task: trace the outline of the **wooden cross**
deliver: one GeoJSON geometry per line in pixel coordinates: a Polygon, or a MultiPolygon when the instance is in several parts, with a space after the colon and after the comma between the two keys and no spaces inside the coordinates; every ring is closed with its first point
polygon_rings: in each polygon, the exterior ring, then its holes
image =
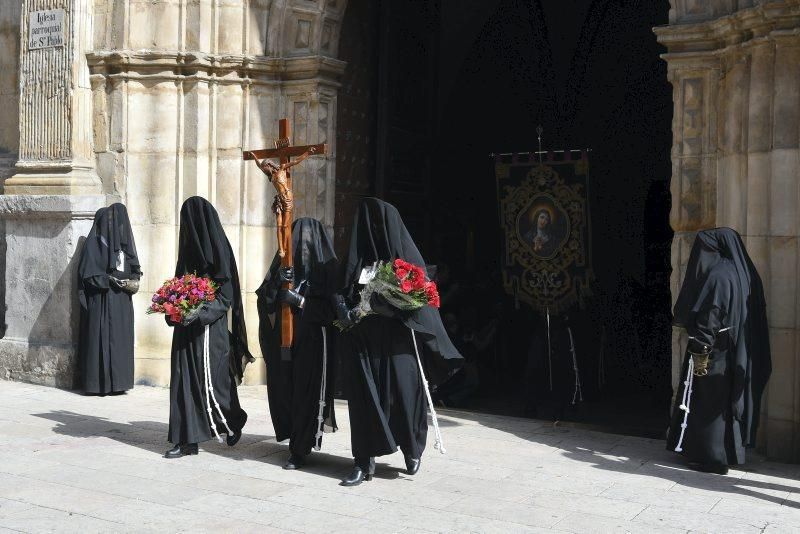
{"type": "MultiPolygon", "coordinates": [[[[292,239],[291,232],[293,209],[292,179],[289,169],[312,155],[327,155],[327,144],[299,146],[291,146],[291,134],[288,119],[279,119],[279,138],[275,143],[275,149],[263,149],[243,152],[243,160],[255,160],[259,167],[269,178],[277,192],[272,207],[277,219],[278,252],[281,258],[281,267],[293,267],[292,239]],[[270,158],[280,160],[278,166],[268,162],[270,158]],[[293,156],[298,158],[292,161],[293,156]]],[[[287,354],[293,342],[293,321],[290,307],[285,302],[281,308],[281,351],[287,354]]],[[[291,289],[293,284],[285,284],[284,289],[291,289]]]]}

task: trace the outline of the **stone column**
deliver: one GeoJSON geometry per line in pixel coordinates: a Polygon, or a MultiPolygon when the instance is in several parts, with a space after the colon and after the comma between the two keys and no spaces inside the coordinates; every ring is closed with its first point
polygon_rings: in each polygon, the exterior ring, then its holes
{"type": "Polygon", "coordinates": [[[5,194],[94,194],[100,192],[100,181],[95,171],[91,140],[92,95],[85,55],[91,48],[92,38],[91,0],[23,0],[20,36],[20,56],[19,157],[15,167],[15,174],[5,182],[5,194]]]}
{"type": "MultiPolygon", "coordinates": [[[[800,0],[672,0],[671,26],[655,29],[660,42],[668,48],[667,59],[675,92],[672,225],[676,232],[673,248],[673,298],[677,295],[695,231],[716,226],[730,226],[740,233],[763,280],[767,303],[773,371],[762,405],[759,447],[771,458],[800,462],[800,298],[800,243],[800,128],[800,0]],[[705,76],[697,69],[704,64],[709,70],[705,76]]],[[[685,351],[678,334],[673,345],[673,368],[679,367],[685,351]]]]}
{"type": "Polygon", "coordinates": [[[72,387],[76,370],[75,351],[78,334],[78,309],[76,291],[76,270],[81,241],[90,229],[94,212],[106,203],[95,170],[91,139],[91,93],[85,54],[91,46],[91,0],[22,0],[19,32],[19,100],[17,156],[12,175],[4,184],[4,195],[0,196],[0,217],[4,231],[3,302],[6,326],[0,345],[0,374],[5,377],[67,387],[72,387]]]}

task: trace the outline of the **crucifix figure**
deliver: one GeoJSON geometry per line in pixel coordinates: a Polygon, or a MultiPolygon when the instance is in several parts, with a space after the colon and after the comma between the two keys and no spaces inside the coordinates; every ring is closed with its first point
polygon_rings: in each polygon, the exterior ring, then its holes
{"type": "MultiPolygon", "coordinates": [[[[290,169],[313,155],[323,155],[327,153],[327,144],[299,146],[290,146],[290,129],[288,119],[280,119],[279,124],[279,138],[275,143],[275,149],[263,149],[243,152],[243,160],[255,160],[258,167],[269,179],[275,188],[277,193],[272,204],[272,210],[276,214],[278,249],[282,267],[292,267],[293,260],[291,232],[293,209],[292,179],[290,169]],[[267,160],[274,158],[279,160],[278,166],[267,160]]],[[[291,308],[284,303],[281,309],[282,319],[281,346],[283,350],[287,350],[292,346],[293,334],[291,308]]],[[[284,289],[292,289],[292,283],[286,283],[284,289]]]]}

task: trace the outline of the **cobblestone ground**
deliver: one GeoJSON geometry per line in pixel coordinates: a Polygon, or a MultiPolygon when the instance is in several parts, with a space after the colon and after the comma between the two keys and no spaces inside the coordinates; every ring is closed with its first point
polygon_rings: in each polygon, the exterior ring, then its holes
{"type": "Polygon", "coordinates": [[[166,448],[168,391],[142,386],[125,395],[104,398],[84,396],[52,388],[0,381],[0,532],[200,532],[370,532],[648,532],[800,532],[800,466],[756,461],[723,477],[690,472],[659,441],[605,434],[521,419],[450,412],[441,415],[447,451],[443,456],[429,446],[418,476],[405,475],[400,453],[379,459],[376,479],[354,488],[339,488],[338,481],[351,467],[346,406],[337,406],[341,432],[326,436],[322,453],[314,453],[307,470],[291,472],[280,469],[287,456],[287,446],[275,442],[262,387],[241,388],[243,403],[250,416],[243,439],[234,449],[213,441],[202,445],[200,455],[171,461],[160,457],[166,448]]]}

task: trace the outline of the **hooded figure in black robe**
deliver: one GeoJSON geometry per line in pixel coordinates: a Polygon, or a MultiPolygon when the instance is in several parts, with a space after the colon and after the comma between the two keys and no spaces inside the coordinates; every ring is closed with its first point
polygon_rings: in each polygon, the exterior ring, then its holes
{"type": "Polygon", "coordinates": [[[134,317],[131,294],[124,290],[119,280],[139,280],[141,271],[127,210],[124,205],[117,203],[96,212],[93,225],[82,250],[78,270],[78,289],[81,308],[78,352],[83,390],[89,394],[101,394],[120,393],[133,388],[134,376],[134,317]]]}
{"type": "Polygon", "coordinates": [[[745,447],[754,447],[759,419],[761,398],[771,371],[771,359],[764,293],[761,280],[738,233],[728,227],[699,232],[692,249],[684,281],[674,308],[674,325],[686,329],[689,341],[668,439],[668,448],[685,454],[693,468],[725,474],[728,465],[742,464],[745,460],[745,447]],[[701,366],[705,356],[709,357],[706,375],[701,366]]]}
{"type": "Polygon", "coordinates": [[[334,378],[332,322],[334,318],[331,297],[336,291],[337,260],[331,241],[321,222],[311,218],[301,218],[294,221],[292,228],[293,268],[282,268],[280,255],[276,254],[264,281],[256,292],[259,317],[259,338],[266,365],[268,401],[277,441],[289,440],[290,457],[285,469],[300,468],[312,448],[320,450],[323,430],[336,430],[334,411],[334,378]],[[294,342],[289,354],[281,354],[281,305],[285,301],[293,310],[294,342]],[[292,281],[295,289],[285,290],[281,288],[285,281],[292,281]],[[274,323],[269,319],[274,314],[274,323]]]}
{"type": "Polygon", "coordinates": [[[218,286],[215,301],[203,303],[196,313],[184,318],[181,324],[174,323],[166,316],[167,323],[174,328],[171,359],[169,439],[176,446],[165,455],[169,458],[175,458],[188,454],[197,454],[197,444],[226,433],[228,445],[234,445],[239,439],[247,417],[238,400],[237,387],[241,382],[246,364],[253,361],[247,347],[247,339],[237,265],[232,248],[225,234],[217,212],[205,198],[195,196],[186,200],[181,208],[178,258],[175,275],[194,274],[212,279],[218,286]],[[206,341],[208,345],[208,365],[204,365],[206,341]],[[231,315],[232,333],[228,329],[228,311],[231,315]]]}
{"type": "MultiPolygon", "coordinates": [[[[421,378],[421,370],[432,385],[439,384],[463,363],[463,359],[447,335],[438,310],[428,305],[414,312],[402,312],[373,297],[370,303],[376,314],[367,316],[339,337],[339,353],[347,373],[345,390],[349,408],[352,446],[355,463],[354,471],[342,485],[354,485],[369,479],[374,471],[374,457],[395,453],[398,447],[403,451],[409,474],[416,473],[426,444],[428,403],[426,399],[421,378]],[[415,341],[424,370],[419,369],[415,341]]],[[[337,319],[346,325],[352,315],[346,311],[359,303],[362,286],[359,281],[363,269],[379,261],[392,261],[399,258],[424,269],[426,264],[408,232],[396,208],[376,198],[366,198],[359,204],[352,231],[347,262],[344,268],[344,284],[337,310],[337,319]]]]}

